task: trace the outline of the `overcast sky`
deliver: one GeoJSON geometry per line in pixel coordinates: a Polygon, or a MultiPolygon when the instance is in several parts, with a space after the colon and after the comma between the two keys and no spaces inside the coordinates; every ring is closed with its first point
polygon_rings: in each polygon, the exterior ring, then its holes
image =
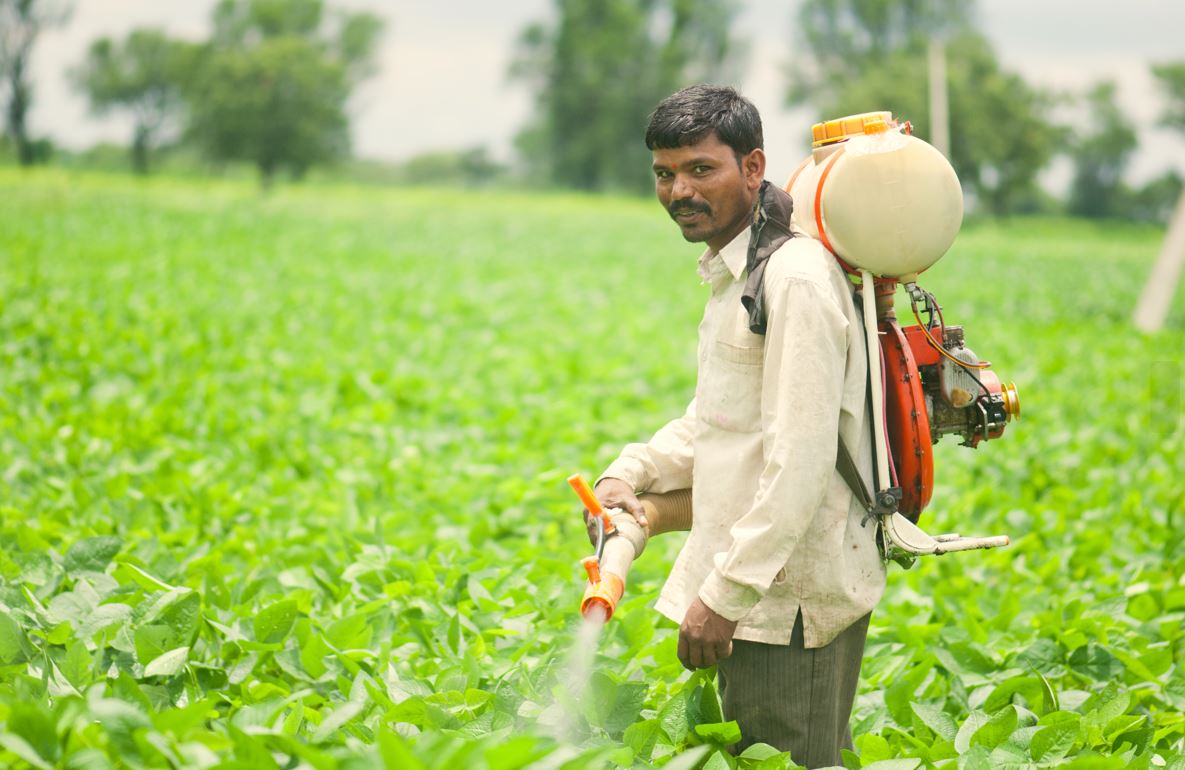
{"type": "MultiPolygon", "coordinates": [[[[511,138],[530,112],[530,94],[505,77],[517,32],[529,22],[549,17],[552,0],[330,0],[330,5],[368,9],[388,19],[380,56],[380,73],[356,95],[352,105],[355,152],[366,157],[400,160],[424,151],[488,145],[499,158],[509,156],[511,138]]],[[[1018,72],[1035,85],[1077,90],[1106,77],[1118,82],[1120,102],[1141,131],[1141,147],[1128,176],[1138,183],[1174,167],[1185,175],[1185,136],[1154,127],[1163,101],[1149,70],[1149,63],[1185,58],[1185,0],[979,0],[981,28],[992,41],[1005,68],[1018,72]]],[[[33,64],[37,91],[31,121],[35,133],[48,135],[62,145],[78,149],[102,139],[127,142],[130,124],[117,117],[101,119],[88,115],[84,99],[71,89],[65,73],[82,59],[91,40],[145,26],[160,27],[177,36],[201,39],[207,32],[212,0],[78,0],[69,25],[44,34],[33,64]]],[[[735,33],[746,42],[747,60],[739,86],[757,104],[763,116],[771,179],[783,179],[807,151],[809,126],[821,116],[783,108],[784,63],[794,55],[792,27],[799,0],[742,0],[735,33]]],[[[1065,183],[1065,167],[1046,175],[1054,187],[1065,183]]]]}

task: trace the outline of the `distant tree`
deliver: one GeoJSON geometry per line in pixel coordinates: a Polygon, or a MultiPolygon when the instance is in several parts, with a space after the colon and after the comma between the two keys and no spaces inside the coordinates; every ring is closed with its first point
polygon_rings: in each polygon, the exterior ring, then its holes
{"type": "Polygon", "coordinates": [[[1164,224],[1168,222],[1175,206],[1181,195],[1185,193],[1185,181],[1177,171],[1169,170],[1154,178],[1131,192],[1129,205],[1124,216],[1129,219],[1164,224]]]}
{"type": "MultiPolygon", "coordinates": [[[[881,68],[889,58],[907,52],[916,55],[924,55],[931,35],[949,37],[970,32],[975,0],[805,0],[799,11],[795,33],[809,52],[795,56],[788,67],[789,82],[788,101],[792,104],[819,105],[820,90],[843,90],[848,82],[865,77],[881,68]]],[[[921,94],[924,101],[926,84],[923,78],[921,94]]]]}
{"type": "Polygon", "coordinates": [[[0,0],[0,88],[7,98],[5,113],[6,130],[15,145],[19,162],[23,165],[31,165],[37,160],[39,153],[37,144],[29,139],[27,127],[27,115],[33,99],[33,89],[30,79],[29,65],[33,49],[40,34],[44,29],[63,23],[69,16],[72,7],[64,0],[0,0]]]}
{"type": "Polygon", "coordinates": [[[1152,66],[1152,70],[1167,98],[1168,102],[1161,117],[1161,123],[1167,127],[1185,131],[1185,60],[1152,66]]]}
{"type": "Polygon", "coordinates": [[[189,92],[190,104],[188,134],[209,158],[218,161],[247,161],[257,166],[263,186],[269,186],[277,172],[286,170],[298,178],[311,166],[343,157],[349,150],[348,123],[345,108],[353,86],[373,71],[373,55],[383,22],[373,14],[326,14],[322,0],[222,0],[214,10],[214,33],[189,92]]]}
{"type": "Polygon", "coordinates": [[[820,119],[885,108],[908,120],[923,139],[930,134],[928,92],[927,47],[930,34],[941,35],[946,41],[950,117],[951,161],[963,184],[993,213],[1000,214],[1023,207],[1037,196],[1036,177],[1060,147],[1064,133],[1045,117],[1057,99],[1028,85],[1020,76],[1002,70],[988,41],[971,28],[973,0],[804,0],[796,33],[805,45],[789,69],[788,103],[812,105],[820,119]]]}
{"type": "Polygon", "coordinates": [[[1132,124],[1115,103],[1116,85],[1111,82],[1102,82],[1092,87],[1086,95],[1087,123],[1094,129],[1074,137],[1070,143],[1070,155],[1075,167],[1068,203],[1069,212],[1081,216],[1095,218],[1115,217],[1123,213],[1129,192],[1123,184],[1123,175],[1131,155],[1138,145],[1137,135],[1132,124]]]}
{"type": "Polygon", "coordinates": [[[723,78],[730,62],[730,27],[735,12],[732,0],[555,0],[557,18],[553,24],[533,23],[521,33],[511,75],[525,82],[534,91],[536,110],[531,122],[516,140],[533,179],[580,189],[648,189],[651,185],[648,155],[642,142],[647,116],[660,99],[684,85],[723,78]]]}
{"type": "Polygon", "coordinates": [[[131,113],[134,123],[130,152],[132,167],[139,173],[148,173],[150,151],[167,122],[176,116],[183,104],[182,93],[185,79],[189,74],[193,57],[193,45],[170,39],[160,30],[142,29],[133,31],[119,44],[106,37],[93,42],[84,63],[72,72],[74,83],[88,95],[92,111],[101,114],[114,110],[125,110],[131,113]]]}

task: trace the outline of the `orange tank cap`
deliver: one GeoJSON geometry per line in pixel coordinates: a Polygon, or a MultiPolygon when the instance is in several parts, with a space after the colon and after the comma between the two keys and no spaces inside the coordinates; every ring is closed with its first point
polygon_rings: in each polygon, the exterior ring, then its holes
{"type": "Polygon", "coordinates": [[[846,140],[852,136],[868,133],[866,126],[879,123],[885,127],[879,130],[886,130],[896,125],[891,112],[887,111],[877,111],[852,115],[815,124],[812,128],[813,147],[818,147],[846,140]]]}

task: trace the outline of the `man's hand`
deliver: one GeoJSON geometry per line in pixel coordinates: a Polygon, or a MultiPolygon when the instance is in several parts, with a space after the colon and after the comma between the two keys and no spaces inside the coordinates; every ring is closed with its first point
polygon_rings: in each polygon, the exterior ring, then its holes
{"type": "Polygon", "coordinates": [[[732,651],[732,637],[738,622],[727,620],[712,610],[701,600],[697,598],[688,610],[680,629],[678,643],[678,659],[689,670],[709,667],[730,656],[732,651]]]}
{"type": "MultiPolygon", "coordinates": [[[[649,531],[644,508],[636,496],[632,486],[621,480],[613,478],[604,478],[596,485],[594,492],[598,500],[605,509],[619,508],[631,514],[649,536],[649,531]]],[[[591,545],[595,545],[596,539],[596,533],[595,524],[588,510],[584,509],[583,514],[591,545]]]]}

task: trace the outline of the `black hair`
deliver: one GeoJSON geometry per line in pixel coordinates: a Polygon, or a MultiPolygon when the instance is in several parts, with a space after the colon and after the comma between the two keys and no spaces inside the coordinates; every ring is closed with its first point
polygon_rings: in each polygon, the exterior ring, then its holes
{"type": "Polygon", "coordinates": [[[731,87],[701,84],[684,88],[662,100],[651,114],[645,136],[647,149],[672,149],[698,143],[713,132],[734,151],[738,161],[752,150],[763,147],[763,134],[760,116],[755,106],[731,87]]]}

